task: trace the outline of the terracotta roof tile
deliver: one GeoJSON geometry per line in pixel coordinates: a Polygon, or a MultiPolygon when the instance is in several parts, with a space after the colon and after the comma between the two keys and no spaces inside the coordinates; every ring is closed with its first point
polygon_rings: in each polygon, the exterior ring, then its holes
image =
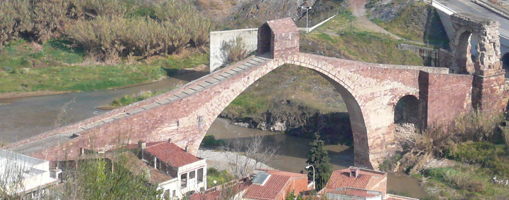
{"type": "Polygon", "coordinates": [[[267,181],[263,186],[259,185],[253,184],[248,188],[244,196],[244,198],[260,199],[273,199],[277,198],[278,194],[283,190],[285,186],[289,181],[291,177],[289,176],[279,175],[275,174],[271,174],[271,175],[267,181]]]}
{"type": "Polygon", "coordinates": [[[108,158],[114,162],[119,162],[119,158],[124,159],[126,159],[125,162],[121,162],[125,168],[129,170],[132,174],[139,175],[140,175],[146,172],[146,171],[150,173],[150,178],[149,182],[153,184],[158,184],[175,178],[170,175],[162,172],[154,168],[149,166],[138,158],[134,153],[130,152],[124,152],[116,156],[108,156],[108,158]]]}
{"type": "Polygon", "coordinates": [[[179,167],[195,162],[200,160],[200,159],[190,153],[187,152],[182,149],[176,145],[172,143],[165,142],[161,142],[161,143],[154,144],[146,147],[145,151],[156,157],[162,161],[170,165],[170,166],[179,167]]]}
{"type": "Polygon", "coordinates": [[[86,160],[103,158],[119,164],[126,169],[132,174],[137,175],[141,175],[147,171],[150,173],[150,178],[149,183],[154,184],[158,184],[175,178],[170,175],[162,172],[158,170],[151,167],[144,162],[139,159],[134,153],[129,151],[121,152],[115,152],[111,151],[103,154],[89,154],[80,156],[78,160],[86,160]]]}
{"type": "Polygon", "coordinates": [[[208,191],[204,193],[195,193],[190,196],[190,200],[223,200],[225,199],[225,195],[228,196],[232,195],[232,192],[236,194],[237,194],[247,189],[252,183],[249,181],[244,181],[246,182],[237,183],[234,185],[224,189],[220,190],[213,189],[208,191]]]}
{"type": "Polygon", "coordinates": [[[377,179],[382,176],[383,176],[383,173],[378,173],[361,170],[359,170],[359,174],[356,178],[355,176],[350,177],[350,169],[344,169],[342,170],[337,170],[333,171],[333,172],[330,179],[326,186],[326,188],[330,189],[343,188],[347,187],[351,188],[364,189],[370,189],[366,187],[372,178],[377,179]]]}
{"type": "Polygon", "coordinates": [[[373,197],[380,196],[382,195],[381,191],[380,193],[371,192],[367,190],[363,190],[347,188],[348,189],[340,190],[331,190],[327,192],[329,193],[340,194],[344,195],[360,197],[373,197]]]}
{"type": "Polygon", "coordinates": [[[265,22],[269,25],[269,26],[275,35],[285,33],[294,32],[298,32],[298,29],[295,23],[292,18],[285,18],[283,19],[273,20],[265,22]]]}

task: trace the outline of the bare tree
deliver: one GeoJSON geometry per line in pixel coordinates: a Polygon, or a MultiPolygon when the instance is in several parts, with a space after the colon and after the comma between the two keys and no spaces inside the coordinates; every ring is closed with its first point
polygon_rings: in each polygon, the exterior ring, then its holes
{"type": "Polygon", "coordinates": [[[261,167],[261,164],[264,164],[273,159],[277,156],[278,149],[277,145],[271,145],[266,141],[266,137],[259,135],[257,135],[247,140],[237,139],[227,142],[225,149],[231,152],[225,155],[227,155],[228,160],[231,171],[237,178],[246,177],[253,169],[261,167]]]}
{"type": "Polygon", "coordinates": [[[56,117],[54,124],[54,128],[56,128],[67,125],[68,124],[70,120],[70,116],[68,112],[69,108],[68,108],[70,104],[75,102],[75,98],[74,98],[70,101],[65,103],[60,110],[56,117]]]}

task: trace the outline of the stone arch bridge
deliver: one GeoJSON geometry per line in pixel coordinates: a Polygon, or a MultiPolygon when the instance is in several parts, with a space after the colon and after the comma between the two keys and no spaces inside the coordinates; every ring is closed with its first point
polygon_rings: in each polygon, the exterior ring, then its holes
{"type": "Polygon", "coordinates": [[[299,53],[299,33],[294,23],[290,18],[265,22],[260,28],[258,35],[258,54],[208,75],[167,93],[64,127],[40,135],[5,147],[18,152],[22,152],[40,158],[52,160],[61,160],[79,156],[81,148],[107,151],[122,143],[135,143],[140,140],[150,142],[170,140],[183,148],[187,148],[192,153],[196,153],[205,134],[218,115],[241,93],[254,82],[281,65],[292,64],[312,69],[326,78],[335,86],[345,101],[350,116],[354,140],[355,165],[377,169],[381,161],[395,150],[394,131],[394,113],[396,105],[400,99],[415,99],[412,111],[417,118],[416,123],[424,127],[434,122],[447,122],[459,114],[471,111],[475,105],[485,110],[502,111],[506,103],[502,70],[494,71],[490,65],[491,74],[488,78],[480,74],[450,74],[448,68],[435,68],[416,66],[405,66],[365,63],[303,53],[299,53]]]}

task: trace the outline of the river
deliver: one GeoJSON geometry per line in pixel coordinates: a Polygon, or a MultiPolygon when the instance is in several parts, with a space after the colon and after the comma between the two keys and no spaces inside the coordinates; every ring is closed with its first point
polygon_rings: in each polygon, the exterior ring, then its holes
{"type": "MultiPolygon", "coordinates": [[[[62,111],[63,105],[69,103],[59,123],[63,125],[70,124],[107,112],[96,108],[110,103],[114,99],[127,95],[135,94],[144,91],[154,91],[165,90],[182,85],[203,75],[202,72],[181,75],[153,83],[115,90],[72,93],[35,97],[30,97],[7,99],[0,99],[0,142],[7,143],[16,142],[55,128],[58,113],[62,111]]],[[[214,135],[216,139],[231,140],[240,138],[247,139],[256,135],[265,135],[279,145],[278,157],[266,164],[274,168],[287,171],[298,172],[304,169],[306,158],[309,148],[309,143],[313,140],[285,135],[286,134],[251,129],[230,125],[227,120],[217,119],[206,134],[214,135]]],[[[388,181],[388,190],[419,198],[427,197],[426,193],[423,188],[419,186],[417,180],[404,175],[400,176],[389,174],[388,181]]],[[[341,169],[353,165],[353,149],[347,146],[335,145],[326,145],[334,169],[341,169]]]]}
{"type": "Polygon", "coordinates": [[[11,143],[22,140],[53,129],[57,120],[57,115],[61,112],[64,105],[68,102],[68,105],[58,121],[58,124],[67,125],[107,112],[96,108],[110,103],[115,99],[126,95],[130,95],[146,91],[155,91],[166,90],[177,87],[206,74],[203,72],[192,72],[165,79],[157,82],[125,88],[113,90],[72,93],[34,97],[29,97],[6,99],[0,99],[0,142],[5,143],[11,143]]]}
{"type": "MultiPolygon", "coordinates": [[[[224,119],[217,119],[208,131],[206,135],[214,135],[216,139],[221,139],[227,142],[238,139],[246,140],[257,135],[261,135],[267,137],[267,141],[269,141],[278,147],[278,156],[266,164],[276,169],[293,172],[300,172],[306,167],[306,157],[310,149],[309,144],[313,139],[290,136],[284,133],[272,132],[246,128],[230,124],[228,120],[224,119]]],[[[424,198],[428,196],[423,187],[419,185],[417,180],[406,175],[388,174],[388,191],[394,192],[416,198],[424,198]]],[[[354,158],[353,149],[347,146],[339,145],[325,145],[327,151],[334,169],[343,169],[354,165],[354,158]]]]}

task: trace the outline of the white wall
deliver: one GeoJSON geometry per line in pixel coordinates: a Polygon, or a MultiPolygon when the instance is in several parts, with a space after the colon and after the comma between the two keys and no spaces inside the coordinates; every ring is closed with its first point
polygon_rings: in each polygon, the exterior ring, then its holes
{"type": "Polygon", "coordinates": [[[238,37],[242,38],[247,47],[249,51],[255,51],[257,48],[257,35],[258,31],[257,27],[252,29],[242,29],[226,31],[215,31],[210,33],[210,72],[212,72],[226,64],[225,63],[226,61],[224,54],[221,50],[223,42],[227,42],[232,40],[238,37]]]}
{"type": "Polygon", "coordinates": [[[183,166],[178,168],[177,176],[178,180],[178,185],[179,189],[177,194],[180,198],[186,193],[190,191],[194,191],[195,189],[199,189],[203,187],[205,191],[207,188],[207,164],[205,159],[201,159],[201,160],[183,166]],[[181,179],[181,175],[183,174],[187,174],[187,186],[186,188],[182,188],[180,187],[181,179]],[[191,185],[189,180],[190,172],[194,172],[195,173],[195,177],[196,185],[191,185]],[[203,182],[199,183],[197,181],[198,177],[198,171],[199,169],[203,169],[203,182]]]}

